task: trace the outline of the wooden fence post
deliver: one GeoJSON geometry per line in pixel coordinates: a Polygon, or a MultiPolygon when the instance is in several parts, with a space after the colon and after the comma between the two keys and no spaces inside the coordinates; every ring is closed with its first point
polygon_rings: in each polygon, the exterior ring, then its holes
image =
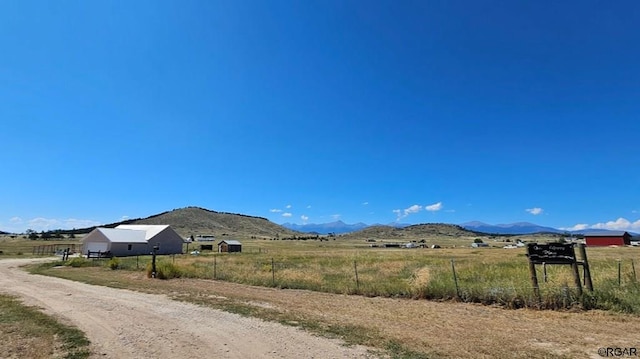
{"type": "Polygon", "coordinates": [[[573,272],[574,277],[574,281],[578,291],[578,295],[582,298],[583,292],[582,285],[580,277],[578,268],[578,264],[574,261],[575,262],[571,264],[573,272]]]}
{"type": "Polygon", "coordinates": [[[531,258],[530,246],[527,246],[527,256],[529,259],[529,268],[531,281],[534,292],[534,296],[537,302],[538,304],[541,300],[539,286],[538,282],[537,275],[534,262],[531,258]]]}
{"type": "Polygon", "coordinates": [[[583,269],[584,283],[587,289],[591,292],[593,292],[593,285],[590,270],[585,247],[585,245],[581,243],[578,246],[583,263],[583,269]]]}

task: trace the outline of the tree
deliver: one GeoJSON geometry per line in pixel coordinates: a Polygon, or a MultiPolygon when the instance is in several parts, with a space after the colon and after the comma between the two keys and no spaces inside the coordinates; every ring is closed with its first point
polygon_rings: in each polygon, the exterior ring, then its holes
{"type": "Polygon", "coordinates": [[[36,240],[38,239],[38,235],[35,231],[31,229],[27,229],[25,232],[30,240],[36,240]]]}

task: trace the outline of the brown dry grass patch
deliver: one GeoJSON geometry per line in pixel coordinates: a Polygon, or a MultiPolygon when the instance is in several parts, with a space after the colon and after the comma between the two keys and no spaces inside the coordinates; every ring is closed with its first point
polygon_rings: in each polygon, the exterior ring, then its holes
{"type": "MultiPolygon", "coordinates": [[[[54,271],[59,275],[78,278],[96,283],[162,294],[227,310],[230,305],[252,307],[246,313],[267,319],[291,323],[313,323],[318,328],[357,328],[361,333],[357,339],[359,343],[385,349],[390,343],[399,343],[405,348],[432,358],[561,358],[597,357],[597,348],[609,346],[633,346],[637,341],[640,323],[631,316],[597,311],[540,311],[524,309],[512,310],[474,304],[356,296],[250,286],[219,281],[195,279],[180,279],[165,281],[147,279],[143,273],[108,270],[100,268],[67,269],[54,271]]],[[[429,268],[420,268],[416,272],[414,281],[429,281],[429,268]]]]}

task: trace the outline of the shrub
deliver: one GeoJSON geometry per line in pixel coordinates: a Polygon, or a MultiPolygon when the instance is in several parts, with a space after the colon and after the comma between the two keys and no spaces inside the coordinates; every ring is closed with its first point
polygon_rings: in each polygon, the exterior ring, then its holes
{"type": "Polygon", "coordinates": [[[66,263],[67,266],[76,267],[87,267],[92,266],[92,262],[84,258],[76,257],[74,258],[73,258],[67,262],[66,263]]]}
{"type": "MultiPolygon", "coordinates": [[[[178,278],[182,277],[182,272],[179,267],[169,262],[159,262],[156,266],[156,278],[161,279],[169,279],[178,278]]],[[[152,277],[152,265],[150,262],[147,266],[147,277],[150,278],[152,277]]]]}
{"type": "Polygon", "coordinates": [[[112,257],[107,263],[108,267],[113,270],[115,270],[119,268],[120,266],[120,262],[118,258],[114,257],[112,257]]]}

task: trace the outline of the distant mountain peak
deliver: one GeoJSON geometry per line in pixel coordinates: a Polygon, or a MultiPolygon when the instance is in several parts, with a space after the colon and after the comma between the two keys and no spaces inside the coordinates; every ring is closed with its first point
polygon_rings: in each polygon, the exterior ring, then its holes
{"type": "Polygon", "coordinates": [[[479,221],[470,221],[472,222],[468,222],[460,224],[460,226],[464,227],[467,226],[489,226],[489,224],[479,221]]]}
{"type": "Polygon", "coordinates": [[[461,224],[460,226],[468,230],[492,234],[529,234],[545,232],[556,233],[561,233],[565,232],[555,228],[542,226],[527,222],[519,222],[508,224],[502,224],[492,225],[477,221],[470,222],[461,224]]]}
{"type": "Polygon", "coordinates": [[[340,220],[335,220],[337,221],[326,223],[317,224],[315,223],[305,224],[301,224],[285,223],[281,225],[284,227],[293,230],[306,233],[312,233],[325,234],[332,233],[339,234],[348,233],[360,230],[369,226],[363,223],[348,224],[340,220]]]}
{"type": "Polygon", "coordinates": [[[534,226],[538,226],[538,225],[528,222],[514,222],[516,223],[506,224],[498,224],[495,226],[506,227],[523,227],[534,226]]]}

